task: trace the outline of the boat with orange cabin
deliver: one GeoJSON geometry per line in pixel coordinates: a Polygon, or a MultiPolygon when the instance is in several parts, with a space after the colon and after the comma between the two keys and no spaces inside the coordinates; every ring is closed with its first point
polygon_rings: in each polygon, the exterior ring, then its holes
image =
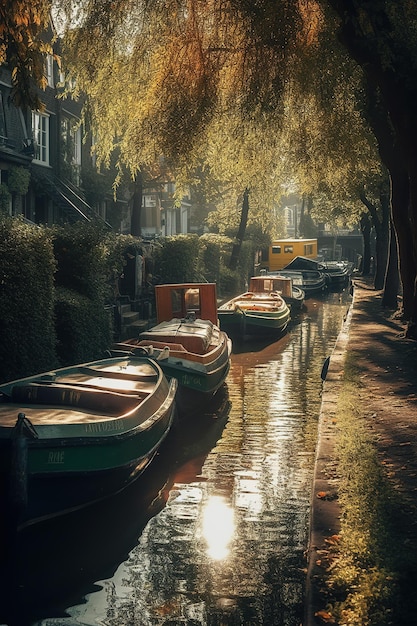
{"type": "Polygon", "coordinates": [[[127,351],[136,354],[145,354],[156,360],[168,378],[176,378],[178,382],[177,404],[180,411],[188,410],[211,398],[226,380],[230,367],[230,360],[232,349],[231,339],[219,326],[217,310],[217,292],[215,283],[181,283],[156,285],[155,290],[157,324],[148,330],[141,332],[138,336],[116,343],[112,347],[113,354],[127,351]]]}

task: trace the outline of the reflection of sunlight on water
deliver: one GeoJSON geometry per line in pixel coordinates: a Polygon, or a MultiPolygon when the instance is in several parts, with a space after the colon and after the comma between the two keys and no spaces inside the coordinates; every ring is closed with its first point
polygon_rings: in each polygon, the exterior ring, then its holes
{"type": "Polygon", "coordinates": [[[235,528],[234,517],[232,508],[220,496],[211,496],[204,507],[203,516],[203,535],[208,544],[208,548],[207,552],[210,557],[216,560],[220,560],[226,558],[229,552],[228,546],[233,536],[235,528]]]}
{"type": "Polygon", "coordinates": [[[262,492],[262,488],[260,484],[261,478],[260,472],[243,470],[235,472],[235,479],[234,502],[235,507],[241,510],[245,511],[245,520],[257,520],[263,511],[264,501],[264,497],[262,492]]]}
{"type": "MultiPolygon", "coordinates": [[[[291,328],[286,338],[258,349],[256,342],[246,342],[245,351],[234,353],[227,383],[227,393],[231,404],[226,427],[214,447],[209,436],[197,441],[197,436],[187,437],[187,448],[178,457],[162,491],[168,498],[165,506],[152,517],[141,532],[127,559],[120,564],[111,578],[97,581],[93,593],[89,582],[84,603],[66,610],[76,624],[123,624],[140,622],[144,626],[158,623],[207,625],[212,624],[271,624],[293,626],[301,623],[305,577],[304,573],[311,491],[322,383],[320,376],[323,360],[331,351],[338,334],[344,309],[329,302],[322,306],[310,301],[307,315],[291,328]]],[[[156,463],[165,462],[161,454],[156,463]]],[[[94,562],[92,572],[99,571],[94,562]]]]}

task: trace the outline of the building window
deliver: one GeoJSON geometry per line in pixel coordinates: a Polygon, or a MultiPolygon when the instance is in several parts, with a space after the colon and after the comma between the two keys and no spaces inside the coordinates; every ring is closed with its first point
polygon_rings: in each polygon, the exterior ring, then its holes
{"type": "Polygon", "coordinates": [[[261,250],[261,262],[268,262],[269,258],[269,250],[266,248],[265,248],[261,250]]]}
{"type": "Polygon", "coordinates": [[[35,160],[49,166],[49,117],[36,112],[32,112],[32,129],[35,148],[35,160]]]}
{"type": "Polygon", "coordinates": [[[78,121],[74,118],[63,117],[61,121],[61,131],[62,175],[76,185],[80,185],[80,175],[82,160],[82,130],[78,121]]]}
{"type": "Polygon", "coordinates": [[[308,244],[304,246],[304,254],[305,256],[312,255],[313,253],[313,246],[312,244],[308,244]]]}
{"type": "Polygon", "coordinates": [[[73,155],[74,163],[79,166],[81,165],[82,160],[81,153],[82,155],[81,149],[81,145],[82,141],[81,136],[81,129],[80,127],[73,129],[73,134],[72,134],[74,146],[74,153],[73,155]]]}
{"type": "Polygon", "coordinates": [[[175,183],[169,182],[167,183],[165,183],[163,188],[166,193],[168,193],[169,196],[173,196],[173,195],[175,192],[175,183]]]}
{"type": "Polygon", "coordinates": [[[293,253],[293,246],[284,246],[284,253],[293,253]]]}
{"type": "Polygon", "coordinates": [[[52,55],[48,54],[47,53],[45,64],[45,70],[47,81],[48,86],[52,88],[54,87],[53,66],[53,59],[52,55]]]}
{"type": "Polygon", "coordinates": [[[272,246],[272,254],[280,254],[281,252],[281,246],[272,246]]]}

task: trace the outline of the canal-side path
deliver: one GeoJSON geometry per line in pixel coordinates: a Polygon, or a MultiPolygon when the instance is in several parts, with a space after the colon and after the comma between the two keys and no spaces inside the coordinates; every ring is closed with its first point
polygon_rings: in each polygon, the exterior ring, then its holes
{"type": "Polygon", "coordinates": [[[323,386],[315,469],[311,503],[311,525],[307,556],[308,560],[305,626],[312,626],[322,623],[316,614],[323,609],[326,602],[320,591],[320,582],[323,577],[319,554],[328,549],[331,537],[339,533],[340,508],[337,499],[337,477],[335,473],[336,462],[334,448],[338,435],[338,426],[335,417],[338,398],[343,386],[343,371],[346,354],[352,352],[361,371],[360,383],[358,387],[358,401],[363,409],[364,418],[373,434],[381,464],[387,469],[386,473],[393,485],[403,496],[409,519],[409,538],[404,536],[404,541],[416,538],[417,529],[417,342],[405,338],[405,324],[393,316],[393,312],[382,309],[382,292],[374,290],[370,281],[359,278],[354,280],[353,300],[330,358],[329,366],[323,386]]]}

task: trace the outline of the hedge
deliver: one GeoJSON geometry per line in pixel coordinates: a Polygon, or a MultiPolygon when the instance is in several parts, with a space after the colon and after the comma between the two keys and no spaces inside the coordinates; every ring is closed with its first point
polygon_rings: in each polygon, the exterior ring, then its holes
{"type": "Polygon", "coordinates": [[[179,235],[154,242],[147,253],[141,241],[129,235],[120,235],[106,231],[99,225],[80,223],[50,229],[27,224],[22,219],[3,216],[0,220],[0,354],[0,383],[66,365],[102,358],[113,341],[113,323],[112,308],[118,295],[119,279],[126,268],[126,258],[137,253],[146,256],[146,266],[152,269],[153,276],[147,275],[148,283],[217,282],[219,295],[239,292],[252,269],[253,260],[252,245],[244,241],[239,269],[233,273],[226,268],[231,248],[231,239],[217,235],[179,235]]]}
{"type": "Polygon", "coordinates": [[[110,347],[112,340],[112,331],[113,327],[111,309],[106,309],[101,301],[88,298],[76,292],[58,286],[56,290],[55,307],[57,342],[57,354],[61,365],[70,365],[104,358],[106,350],[110,347]]]}
{"type": "Polygon", "coordinates": [[[0,367],[0,381],[4,382],[53,368],[58,364],[55,349],[56,342],[54,312],[54,274],[56,267],[51,234],[44,229],[34,226],[30,226],[16,218],[1,217],[0,222],[0,348],[1,352],[0,367]]]}

